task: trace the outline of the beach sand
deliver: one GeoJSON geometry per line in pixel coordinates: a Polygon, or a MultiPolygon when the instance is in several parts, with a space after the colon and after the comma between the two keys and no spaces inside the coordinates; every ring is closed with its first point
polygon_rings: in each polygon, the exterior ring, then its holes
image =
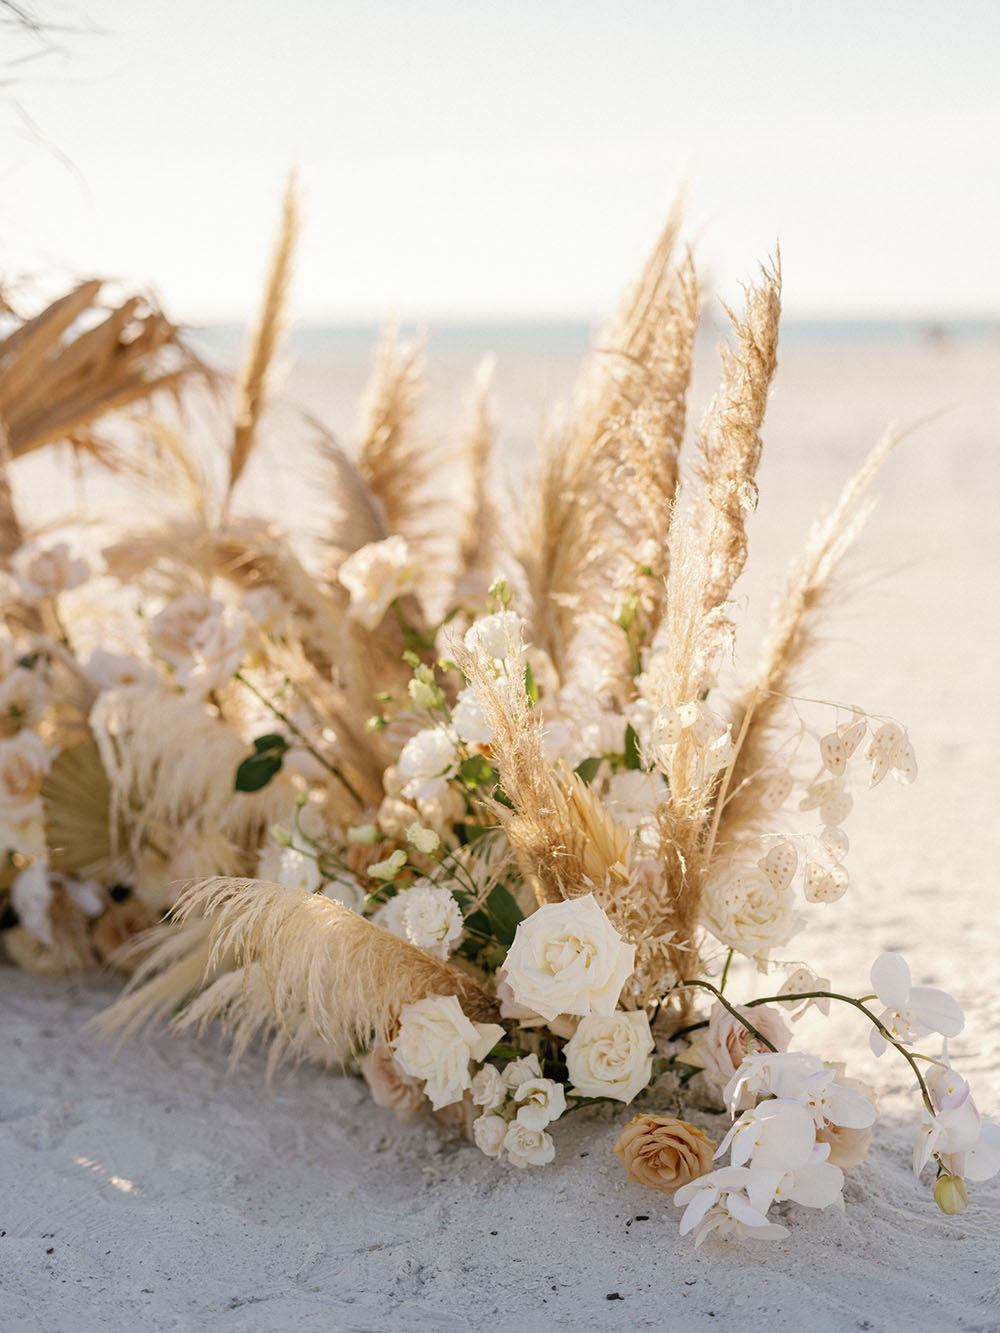
{"type": "MultiPolygon", "coordinates": [[[[268,1090],[259,1051],[229,1076],[221,1043],[162,1033],[125,1045],[115,1063],[82,1025],[114,996],[113,981],[40,979],[0,967],[0,1325],[5,1330],[478,1330],[482,1329],[997,1330],[1000,1326],[1000,1184],[972,1185],[968,1212],[950,1220],[936,1210],[927,1180],[916,1186],[909,1163],[918,1110],[902,1061],[870,1056],[863,1024],[849,1011],[810,1024],[801,1041],[878,1085],[883,1116],[867,1163],[849,1172],[845,1211],[789,1209],[790,1236],[778,1244],[707,1243],[697,1254],[679,1235],[671,1200],[629,1183],[610,1149],[632,1111],[603,1109],[568,1117],[556,1130],[556,1163],[523,1173],[498,1165],[424,1121],[405,1125],[371,1104],[361,1083],[307,1067],[282,1073],[268,1090]]],[[[766,433],[760,507],[751,527],[751,573],[739,591],[746,625],[759,625],[784,567],[806,530],[891,417],[904,423],[941,412],[901,445],[876,487],[880,499],[825,651],[802,690],[907,722],[922,770],[916,786],[861,792],[850,820],[852,887],[841,904],[815,909],[793,952],[846,991],[862,992],[871,961],[884,947],[903,950],[918,981],[951,989],[966,1009],[968,1029],[951,1047],[984,1112],[1000,1114],[1000,931],[997,918],[1000,607],[996,587],[1000,343],[943,345],[793,344],[784,351],[766,433]]],[[[566,357],[499,364],[498,397],[509,452],[526,447],[541,403],[567,392],[571,367],[566,357]]],[[[347,435],[364,364],[335,369],[314,359],[292,371],[287,389],[347,435]]],[[[427,410],[431,426],[455,422],[455,377],[471,368],[457,352],[442,368],[427,410]]],[[[672,1094],[652,1091],[641,1109],[676,1112],[672,1094]]],[[[726,1123],[687,1104],[688,1114],[720,1138],[726,1123]]],[[[709,369],[697,383],[701,402],[711,390],[709,369]]],[[[753,660],[753,632],[740,650],[745,665],[753,660]]]]}

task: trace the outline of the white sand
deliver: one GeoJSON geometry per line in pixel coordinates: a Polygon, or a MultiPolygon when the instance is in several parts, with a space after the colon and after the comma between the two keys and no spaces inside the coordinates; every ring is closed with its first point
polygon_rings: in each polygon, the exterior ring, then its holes
{"type": "MultiPolygon", "coordinates": [[[[42,980],[0,967],[0,1327],[5,1330],[172,1329],[272,1330],[555,1329],[995,1330],[1000,1328],[1000,1185],[974,1185],[969,1210],[956,1220],[938,1214],[926,1183],[916,1187],[908,1163],[917,1108],[900,1063],[865,1056],[865,1032],[850,1016],[810,1027],[809,1038],[888,1091],[869,1162],[849,1173],[846,1212],[790,1209],[791,1236],[779,1245],[708,1244],[697,1254],[679,1237],[670,1200],[630,1184],[609,1150],[628,1113],[592,1112],[557,1126],[557,1163],[532,1173],[504,1169],[424,1123],[402,1125],[370,1103],[361,1085],[307,1068],[286,1074],[267,1092],[259,1052],[228,1078],[220,1045],[166,1034],[126,1047],[114,1065],[81,1027],[114,993],[108,983],[42,980]]],[[[1000,928],[993,908],[1000,851],[996,771],[1000,742],[1000,613],[995,584],[999,456],[996,345],[945,350],[793,349],[785,353],[768,431],[761,504],[751,543],[756,572],[748,586],[752,618],[806,525],[890,416],[911,418],[958,403],[953,413],[925,427],[888,467],[865,553],[866,567],[897,571],[873,587],[867,579],[838,625],[813,689],[907,721],[921,762],[921,779],[909,792],[887,784],[861,799],[849,822],[853,883],[847,900],[815,915],[796,952],[847,990],[863,988],[870,960],[885,946],[904,950],[919,981],[951,988],[966,1008],[969,1026],[952,1051],[986,1112],[1000,1113],[1000,928]]],[[[305,368],[292,386],[317,406],[336,400],[335,425],[350,425],[343,384],[320,383],[305,368]]],[[[674,1111],[672,1099],[652,1093],[645,1109],[674,1111]]],[[[694,1116],[721,1133],[722,1120],[694,1116]]]]}

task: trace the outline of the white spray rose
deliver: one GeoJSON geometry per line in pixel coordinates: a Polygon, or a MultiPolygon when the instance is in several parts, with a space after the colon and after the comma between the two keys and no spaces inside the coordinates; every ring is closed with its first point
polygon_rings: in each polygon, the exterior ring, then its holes
{"type": "Polygon", "coordinates": [[[479,654],[495,660],[506,658],[511,644],[516,649],[520,648],[523,638],[524,621],[517,613],[507,610],[478,618],[464,634],[464,646],[473,655],[479,654]]]}
{"type": "Polygon", "coordinates": [[[508,1122],[498,1115],[487,1113],[475,1120],[473,1124],[473,1136],[476,1146],[488,1157],[495,1158],[499,1156],[503,1150],[505,1138],[509,1128],[508,1122]]]}
{"type": "Polygon", "coordinates": [[[507,1151],[509,1160],[513,1166],[523,1169],[531,1165],[543,1165],[552,1161],[555,1155],[555,1146],[551,1136],[542,1130],[532,1129],[517,1120],[509,1124],[502,1145],[507,1151]]]}
{"type": "Polygon", "coordinates": [[[337,576],[350,595],[349,615],[369,631],[376,630],[392,601],[413,591],[417,571],[404,539],[397,534],[386,539],[365,545],[351,555],[340,565],[337,576]]]}
{"type": "Polygon", "coordinates": [[[397,1063],[406,1074],[425,1081],[425,1092],[435,1110],[460,1100],[471,1084],[469,1061],[481,1062],[504,1034],[503,1028],[496,1024],[473,1023],[463,1012],[457,997],[434,995],[402,1008],[399,1033],[391,1044],[397,1063]]]}
{"type": "Polygon", "coordinates": [[[541,1077],[541,1067],[537,1056],[533,1054],[511,1061],[504,1069],[502,1079],[505,1087],[513,1092],[528,1080],[541,1077]]]}
{"type": "Polygon", "coordinates": [[[53,896],[53,890],[45,861],[37,860],[20,872],[13,881],[11,892],[11,901],[22,926],[35,938],[50,948],[54,946],[53,930],[49,912],[53,896]]]}
{"type": "Polygon", "coordinates": [[[615,1012],[610,1017],[585,1017],[564,1051],[573,1090],[579,1095],[587,1097],[608,1097],[628,1103],[648,1084],[651,1076],[653,1041],[645,1011],[615,1012]]]}
{"type": "Polygon", "coordinates": [[[531,1129],[540,1130],[563,1114],[566,1107],[564,1088],[561,1084],[546,1078],[536,1078],[527,1080],[519,1085],[514,1095],[514,1101],[520,1105],[516,1115],[517,1121],[531,1129]]]}
{"type": "Polygon", "coordinates": [[[502,1076],[494,1064],[484,1064],[471,1081],[471,1094],[473,1103],[488,1113],[497,1109],[506,1098],[506,1090],[502,1076]]]}
{"type": "Polygon", "coordinates": [[[584,1015],[613,1013],[624,984],[634,969],[635,948],[621,937],[591,893],[572,900],[544,905],[520,923],[503,967],[516,1001],[550,1021],[562,1014],[584,1015]]]}
{"type": "Polygon", "coordinates": [[[403,917],[407,936],[411,943],[440,958],[446,960],[463,935],[463,919],[459,906],[448,889],[427,884],[417,884],[397,896],[404,898],[403,917]]]}
{"type": "Polygon", "coordinates": [[[429,728],[420,731],[408,741],[401,752],[396,768],[397,776],[403,784],[401,793],[410,800],[428,801],[440,794],[458,768],[457,738],[449,728],[429,728]]]}
{"type": "Polygon", "coordinates": [[[717,871],[705,885],[702,906],[702,922],[723,944],[757,960],[765,959],[769,950],[787,943],[799,927],[800,917],[792,911],[793,899],[789,888],[780,888],[758,865],[733,862],[717,871]]]}
{"type": "Polygon", "coordinates": [[[25,730],[6,740],[0,740],[0,819],[16,823],[41,815],[41,788],[52,757],[36,733],[25,730]]]}

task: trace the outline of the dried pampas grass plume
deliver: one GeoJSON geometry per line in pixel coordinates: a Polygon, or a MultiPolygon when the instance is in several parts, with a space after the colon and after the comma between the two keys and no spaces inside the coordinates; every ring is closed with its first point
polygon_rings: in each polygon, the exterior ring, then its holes
{"type": "Polygon", "coordinates": [[[236,423],[230,452],[228,484],[226,494],[226,506],[248,463],[265,400],[269,373],[282,334],[294,251],[299,227],[296,178],[293,172],[289,177],[284,194],[279,232],[272,258],[257,324],[249,348],[246,364],[238,387],[236,423]]]}
{"type": "Polygon", "coordinates": [[[168,994],[174,1000],[197,966],[209,983],[179,1021],[181,1026],[199,1025],[221,1016],[242,1051],[255,1034],[266,1032],[277,1044],[282,1056],[315,1056],[320,1049],[331,1059],[346,1059],[375,1040],[389,1041],[402,1007],[430,995],[456,995],[468,1017],[479,1022],[496,1019],[496,1003],[467,972],[430,956],[332,900],[281,885],[253,880],[216,878],[189,887],[180,897],[173,914],[195,943],[185,959],[167,939],[137,974],[135,989],[101,1018],[103,1031],[123,1034],[163,1013],[168,994]]]}

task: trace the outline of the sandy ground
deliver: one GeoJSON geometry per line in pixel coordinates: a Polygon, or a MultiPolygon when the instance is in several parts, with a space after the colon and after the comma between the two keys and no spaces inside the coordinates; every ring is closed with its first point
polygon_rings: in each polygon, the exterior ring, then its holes
{"type": "MultiPolygon", "coordinates": [[[[900,1063],[874,1062],[852,1016],[809,1027],[809,1041],[886,1090],[870,1160],[850,1173],[846,1212],[793,1210],[786,1242],[744,1248],[712,1242],[696,1254],[679,1238],[670,1201],[628,1183],[610,1151],[625,1113],[588,1112],[558,1127],[556,1164],[529,1174],[502,1168],[424,1123],[401,1125],[369,1102],[360,1084],[306,1068],[285,1074],[267,1091],[259,1052],[228,1077],[221,1046],[163,1033],[125,1048],[114,1064],[81,1026],[114,994],[109,981],[44,981],[0,967],[0,1320],[3,1330],[477,1330],[481,1329],[1000,1330],[1000,1184],[976,1185],[967,1213],[946,1220],[908,1170],[916,1108],[900,1063]]],[[[903,950],[918,980],[952,989],[966,1008],[969,1025],[952,1050],[985,1112],[1000,1113],[1000,932],[994,907],[1000,846],[995,766],[1000,747],[1000,605],[995,594],[1000,344],[946,348],[792,347],[785,353],[772,409],[746,598],[748,624],[761,619],[771,588],[809,522],[890,417],[912,420],[948,408],[907,442],[885,472],[855,591],[807,693],[858,703],[908,722],[922,768],[916,787],[861,794],[849,825],[853,887],[841,905],[819,910],[794,951],[847,990],[863,988],[871,959],[885,946],[903,950]]],[[[505,437],[513,450],[531,430],[541,385],[564,391],[568,365],[523,363],[500,373],[500,393],[516,396],[505,437]]],[[[307,363],[292,376],[289,388],[346,432],[361,366],[339,373],[307,363]]],[[[430,420],[446,420],[445,392],[465,365],[454,357],[429,405],[430,420]]],[[[673,1096],[653,1090],[643,1108],[674,1111],[673,1096]]]]}

